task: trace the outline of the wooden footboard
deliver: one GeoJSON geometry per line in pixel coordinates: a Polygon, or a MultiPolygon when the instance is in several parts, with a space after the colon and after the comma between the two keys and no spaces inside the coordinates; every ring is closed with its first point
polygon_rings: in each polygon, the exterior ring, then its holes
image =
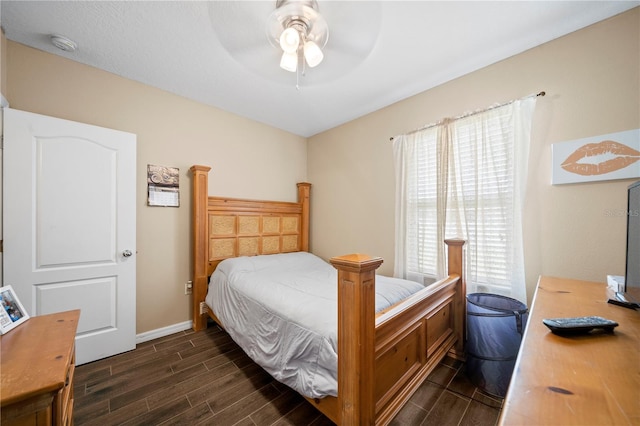
{"type": "MultiPolygon", "coordinates": [[[[466,307],[465,298],[466,291],[463,273],[463,240],[448,240],[448,277],[433,284],[405,300],[379,313],[375,314],[375,272],[383,259],[356,254],[332,258],[331,262],[338,271],[338,398],[308,399],[335,423],[341,425],[387,425],[445,355],[462,356],[465,330],[466,307]]],[[[208,166],[193,166],[193,269],[193,329],[198,330],[206,327],[207,314],[220,323],[206,306],[205,300],[209,276],[222,259],[235,256],[308,250],[310,183],[298,184],[298,203],[293,203],[216,198],[208,196],[208,166]]]]}
{"type": "Polygon", "coordinates": [[[382,263],[382,259],[359,255],[350,255],[330,259],[332,264],[338,269],[338,397],[310,400],[321,411],[338,425],[385,425],[389,423],[437,365],[448,354],[458,358],[462,358],[465,335],[466,304],[464,300],[466,292],[462,263],[464,240],[447,240],[448,250],[448,277],[433,284],[376,316],[374,312],[375,300],[375,269],[382,263]]]}

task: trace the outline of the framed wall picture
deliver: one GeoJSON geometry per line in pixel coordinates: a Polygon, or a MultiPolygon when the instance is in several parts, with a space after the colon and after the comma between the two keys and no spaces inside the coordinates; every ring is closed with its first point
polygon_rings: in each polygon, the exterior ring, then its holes
{"type": "Polygon", "coordinates": [[[12,286],[8,285],[6,286],[0,287],[0,305],[2,309],[0,309],[0,322],[1,334],[4,334],[21,324],[29,319],[29,316],[19,300],[12,286]]]}
{"type": "Polygon", "coordinates": [[[557,143],[552,145],[552,184],[562,184],[636,178],[640,177],[640,128],[616,133],[585,138],[577,140],[557,143]]]}

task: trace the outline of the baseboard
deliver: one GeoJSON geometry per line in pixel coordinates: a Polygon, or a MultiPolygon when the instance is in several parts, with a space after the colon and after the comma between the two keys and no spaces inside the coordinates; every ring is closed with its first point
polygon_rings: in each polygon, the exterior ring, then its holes
{"type": "Polygon", "coordinates": [[[136,335],[136,344],[138,344],[166,336],[183,331],[188,330],[192,328],[192,321],[186,321],[184,322],[175,324],[165,327],[157,329],[142,333],[136,335]]]}

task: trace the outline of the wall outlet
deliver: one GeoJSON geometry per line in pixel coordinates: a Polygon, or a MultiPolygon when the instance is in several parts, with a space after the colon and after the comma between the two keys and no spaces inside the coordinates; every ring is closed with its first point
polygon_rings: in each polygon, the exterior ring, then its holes
{"type": "Polygon", "coordinates": [[[185,284],[185,295],[189,295],[192,294],[192,289],[193,285],[192,281],[187,281],[185,284]]]}

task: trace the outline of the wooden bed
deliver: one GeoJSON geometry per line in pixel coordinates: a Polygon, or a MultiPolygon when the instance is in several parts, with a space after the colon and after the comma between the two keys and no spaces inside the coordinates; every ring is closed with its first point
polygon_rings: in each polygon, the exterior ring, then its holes
{"type": "MultiPolygon", "coordinates": [[[[338,271],[338,396],[318,399],[306,398],[337,425],[359,425],[388,424],[446,354],[462,359],[465,335],[466,293],[462,259],[464,240],[448,240],[448,277],[435,283],[404,300],[376,314],[374,307],[375,271],[384,260],[380,258],[357,254],[334,257],[329,261],[338,271]]],[[[292,252],[309,250],[310,183],[298,183],[298,202],[261,201],[212,197],[208,196],[208,173],[211,167],[195,165],[190,168],[193,176],[193,327],[196,331],[206,328],[208,316],[224,327],[205,303],[209,277],[222,260],[232,257],[292,252]]]]}

